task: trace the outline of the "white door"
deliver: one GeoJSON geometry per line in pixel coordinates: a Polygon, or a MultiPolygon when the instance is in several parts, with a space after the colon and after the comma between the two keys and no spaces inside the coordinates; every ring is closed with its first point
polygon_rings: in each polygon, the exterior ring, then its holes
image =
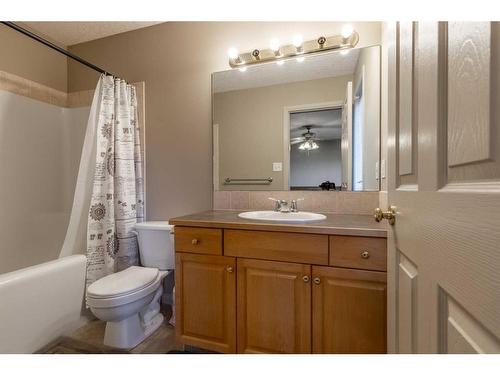
{"type": "Polygon", "coordinates": [[[405,23],[388,24],[389,126],[388,202],[396,207],[396,221],[390,232],[388,265],[389,275],[388,325],[389,351],[403,353],[500,353],[500,28],[498,23],[405,23]]]}
{"type": "Polygon", "coordinates": [[[342,108],[342,126],[341,147],[342,169],[342,190],[352,190],[352,82],[348,81],[346,89],[346,96],[342,108]]]}

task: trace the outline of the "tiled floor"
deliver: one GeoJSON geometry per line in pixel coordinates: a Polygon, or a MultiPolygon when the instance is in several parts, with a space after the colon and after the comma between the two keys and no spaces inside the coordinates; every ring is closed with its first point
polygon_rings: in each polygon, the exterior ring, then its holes
{"type": "Polygon", "coordinates": [[[184,350],[183,344],[176,343],[174,327],[167,323],[170,317],[170,313],[166,311],[164,321],[161,327],[148,338],[136,347],[130,350],[125,350],[115,349],[104,345],[103,342],[105,327],[105,322],[97,320],[91,321],[68,336],[62,337],[58,340],[40,351],[39,353],[50,354],[149,354],[161,354],[166,353],[172,350],[184,350]]]}

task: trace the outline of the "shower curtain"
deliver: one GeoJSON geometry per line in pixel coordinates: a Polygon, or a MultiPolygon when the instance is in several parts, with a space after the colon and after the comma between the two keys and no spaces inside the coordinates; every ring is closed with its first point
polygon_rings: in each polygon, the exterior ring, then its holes
{"type": "MultiPolygon", "coordinates": [[[[138,246],[134,226],[138,222],[143,221],[144,197],[139,131],[137,117],[137,104],[135,87],[111,76],[102,75],[98,83],[94,97],[86,135],[93,139],[86,143],[93,151],[93,181],[78,181],[85,185],[91,183],[90,206],[88,210],[87,225],[87,285],[107,275],[127,268],[132,265],[139,264],[138,246]]],[[[75,200],[78,198],[75,191],[75,200]]]]}

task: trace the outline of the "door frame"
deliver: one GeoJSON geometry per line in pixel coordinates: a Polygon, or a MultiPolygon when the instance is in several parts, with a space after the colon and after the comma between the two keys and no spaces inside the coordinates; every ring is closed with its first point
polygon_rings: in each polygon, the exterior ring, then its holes
{"type": "MultiPolygon", "coordinates": [[[[364,128],[367,122],[366,120],[367,116],[365,108],[365,65],[363,64],[361,68],[360,80],[356,86],[354,86],[354,81],[353,79],[352,94],[352,107],[351,130],[351,135],[350,139],[351,149],[350,151],[351,155],[351,169],[352,167],[351,176],[351,191],[365,191],[364,186],[364,156],[362,151],[361,158],[361,171],[362,177],[361,184],[363,187],[359,190],[355,190],[355,185],[359,183],[358,181],[354,181],[355,160],[354,156],[355,140],[355,122],[357,117],[355,117],[355,107],[357,101],[362,103],[363,114],[362,115],[362,127],[363,132],[361,141],[364,146],[364,128]],[[362,97],[356,100],[356,93],[361,89],[362,97]]],[[[380,190],[380,181],[379,183],[379,192],[380,190]]],[[[379,174],[379,181],[380,179],[380,172],[379,174]]]]}
{"type": "Polygon", "coordinates": [[[283,107],[283,190],[290,190],[289,177],[290,179],[290,115],[293,113],[318,111],[332,109],[342,109],[344,102],[342,101],[332,101],[328,102],[325,102],[306,104],[291,106],[287,106],[283,107]]]}

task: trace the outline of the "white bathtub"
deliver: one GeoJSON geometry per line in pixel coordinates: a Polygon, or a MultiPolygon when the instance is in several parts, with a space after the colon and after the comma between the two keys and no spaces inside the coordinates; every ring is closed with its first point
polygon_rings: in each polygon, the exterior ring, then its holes
{"type": "Polygon", "coordinates": [[[86,257],[82,255],[73,255],[0,275],[0,353],[33,353],[57,338],[77,328],[85,320],[82,316],[82,305],[84,300],[86,257]]]}

